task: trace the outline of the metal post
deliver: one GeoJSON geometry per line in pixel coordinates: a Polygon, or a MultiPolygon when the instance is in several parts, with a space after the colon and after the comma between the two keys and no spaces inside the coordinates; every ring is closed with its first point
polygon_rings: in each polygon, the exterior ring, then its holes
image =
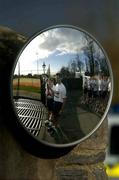
{"type": "Polygon", "coordinates": [[[37,60],[37,76],[39,74],[38,69],[38,52],[36,52],[37,60]]]}
{"type": "Polygon", "coordinates": [[[46,66],[44,61],[42,66],[43,68],[43,72],[45,75],[45,70],[46,66]]]}
{"type": "Polygon", "coordinates": [[[19,97],[19,93],[20,81],[20,61],[18,61],[18,80],[17,93],[16,92],[17,97],[19,97]]]}

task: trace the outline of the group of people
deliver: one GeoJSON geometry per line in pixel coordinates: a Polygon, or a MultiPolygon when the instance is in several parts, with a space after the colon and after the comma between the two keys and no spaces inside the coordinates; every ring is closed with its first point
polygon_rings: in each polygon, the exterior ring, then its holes
{"type": "Polygon", "coordinates": [[[62,80],[60,74],[56,74],[56,83],[54,83],[54,79],[50,78],[48,78],[46,83],[45,86],[46,103],[46,106],[48,110],[48,121],[47,119],[46,124],[50,124],[49,123],[56,128],[59,126],[59,115],[63,112],[66,99],[66,88],[64,84],[63,85],[62,80]]]}
{"type": "Polygon", "coordinates": [[[111,83],[109,77],[105,76],[103,76],[97,77],[94,76],[90,77],[85,77],[83,89],[84,91],[84,96],[86,96],[86,98],[101,98],[105,99],[110,91],[111,87],[111,83]]]}
{"type": "Polygon", "coordinates": [[[83,95],[81,99],[81,105],[85,105],[89,109],[94,112],[100,115],[102,115],[104,112],[107,105],[108,97],[109,99],[109,94],[111,90],[111,82],[109,77],[107,76],[95,76],[91,77],[85,77],[83,88],[83,95]]]}

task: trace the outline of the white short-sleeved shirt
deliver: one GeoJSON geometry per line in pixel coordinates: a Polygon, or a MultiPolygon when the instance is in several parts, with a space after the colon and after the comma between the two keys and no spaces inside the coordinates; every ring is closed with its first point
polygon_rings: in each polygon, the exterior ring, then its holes
{"type": "Polygon", "coordinates": [[[109,82],[108,86],[108,90],[110,93],[111,89],[111,82],[109,82]]]}
{"type": "Polygon", "coordinates": [[[94,80],[94,85],[93,89],[94,91],[98,91],[98,80],[94,80]]]}
{"type": "Polygon", "coordinates": [[[102,91],[107,91],[108,89],[108,81],[104,80],[102,80],[102,91]]]}
{"type": "Polygon", "coordinates": [[[98,82],[98,90],[101,91],[103,90],[101,89],[102,87],[101,83],[102,85],[102,79],[99,79],[98,82]]]}
{"type": "Polygon", "coordinates": [[[62,102],[63,104],[63,99],[66,98],[66,89],[63,83],[59,83],[61,84],[56,84],[56,85],[54,89],[54,101],[58,102],[62,102]]]}

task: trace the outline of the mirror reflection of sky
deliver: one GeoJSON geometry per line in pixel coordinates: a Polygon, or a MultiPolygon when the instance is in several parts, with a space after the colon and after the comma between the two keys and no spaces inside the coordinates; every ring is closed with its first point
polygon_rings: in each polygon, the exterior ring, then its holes
{"type": "MultiPolygon", "coordinates": [[[[83,63],[86,57],[81,49],[87,45],[87,40],[83,37],[86,35],[82,32],[78,30],[70,28],[62,27],[60,27],[58,28],[51,29],[35,37],[26,47],[21,54],[19,58],[20,66],[20,74],[29,74],[27,73],[38,74],[36,73],[43,74],[43,70],[42,66],[44,62],[46,66],[46,72],[50,64],[50,70],[52,74],[54,74],[58,72],[61,68],[63,66],[67,67],[70,61],[72,61],[76,56],[76,54],[78,54],[80,59],[83,63]]],[[[19,73],[18,72],[18,63],[15,70],[15,74],[19,73]]]]}

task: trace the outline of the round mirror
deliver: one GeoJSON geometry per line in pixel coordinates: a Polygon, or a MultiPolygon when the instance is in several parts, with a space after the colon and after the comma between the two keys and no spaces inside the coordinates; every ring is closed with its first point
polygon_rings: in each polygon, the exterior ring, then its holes
{"type": "Polygon", "coordinates": [[[111,102],[113,82],[112,77],[112,73],[109,61],[102,47],[91,35],[79,28],[72,26],[66,26],[62,25],[48,28],[38,33],[28,41],[18,56],[13,70],[12,81],[12,92],[13,104],[17,119],[29,135],[33,136],[36,140],[52,146],[62,147],[74,145],[89,137],[100,125],[106,116],[111,102]]]}

